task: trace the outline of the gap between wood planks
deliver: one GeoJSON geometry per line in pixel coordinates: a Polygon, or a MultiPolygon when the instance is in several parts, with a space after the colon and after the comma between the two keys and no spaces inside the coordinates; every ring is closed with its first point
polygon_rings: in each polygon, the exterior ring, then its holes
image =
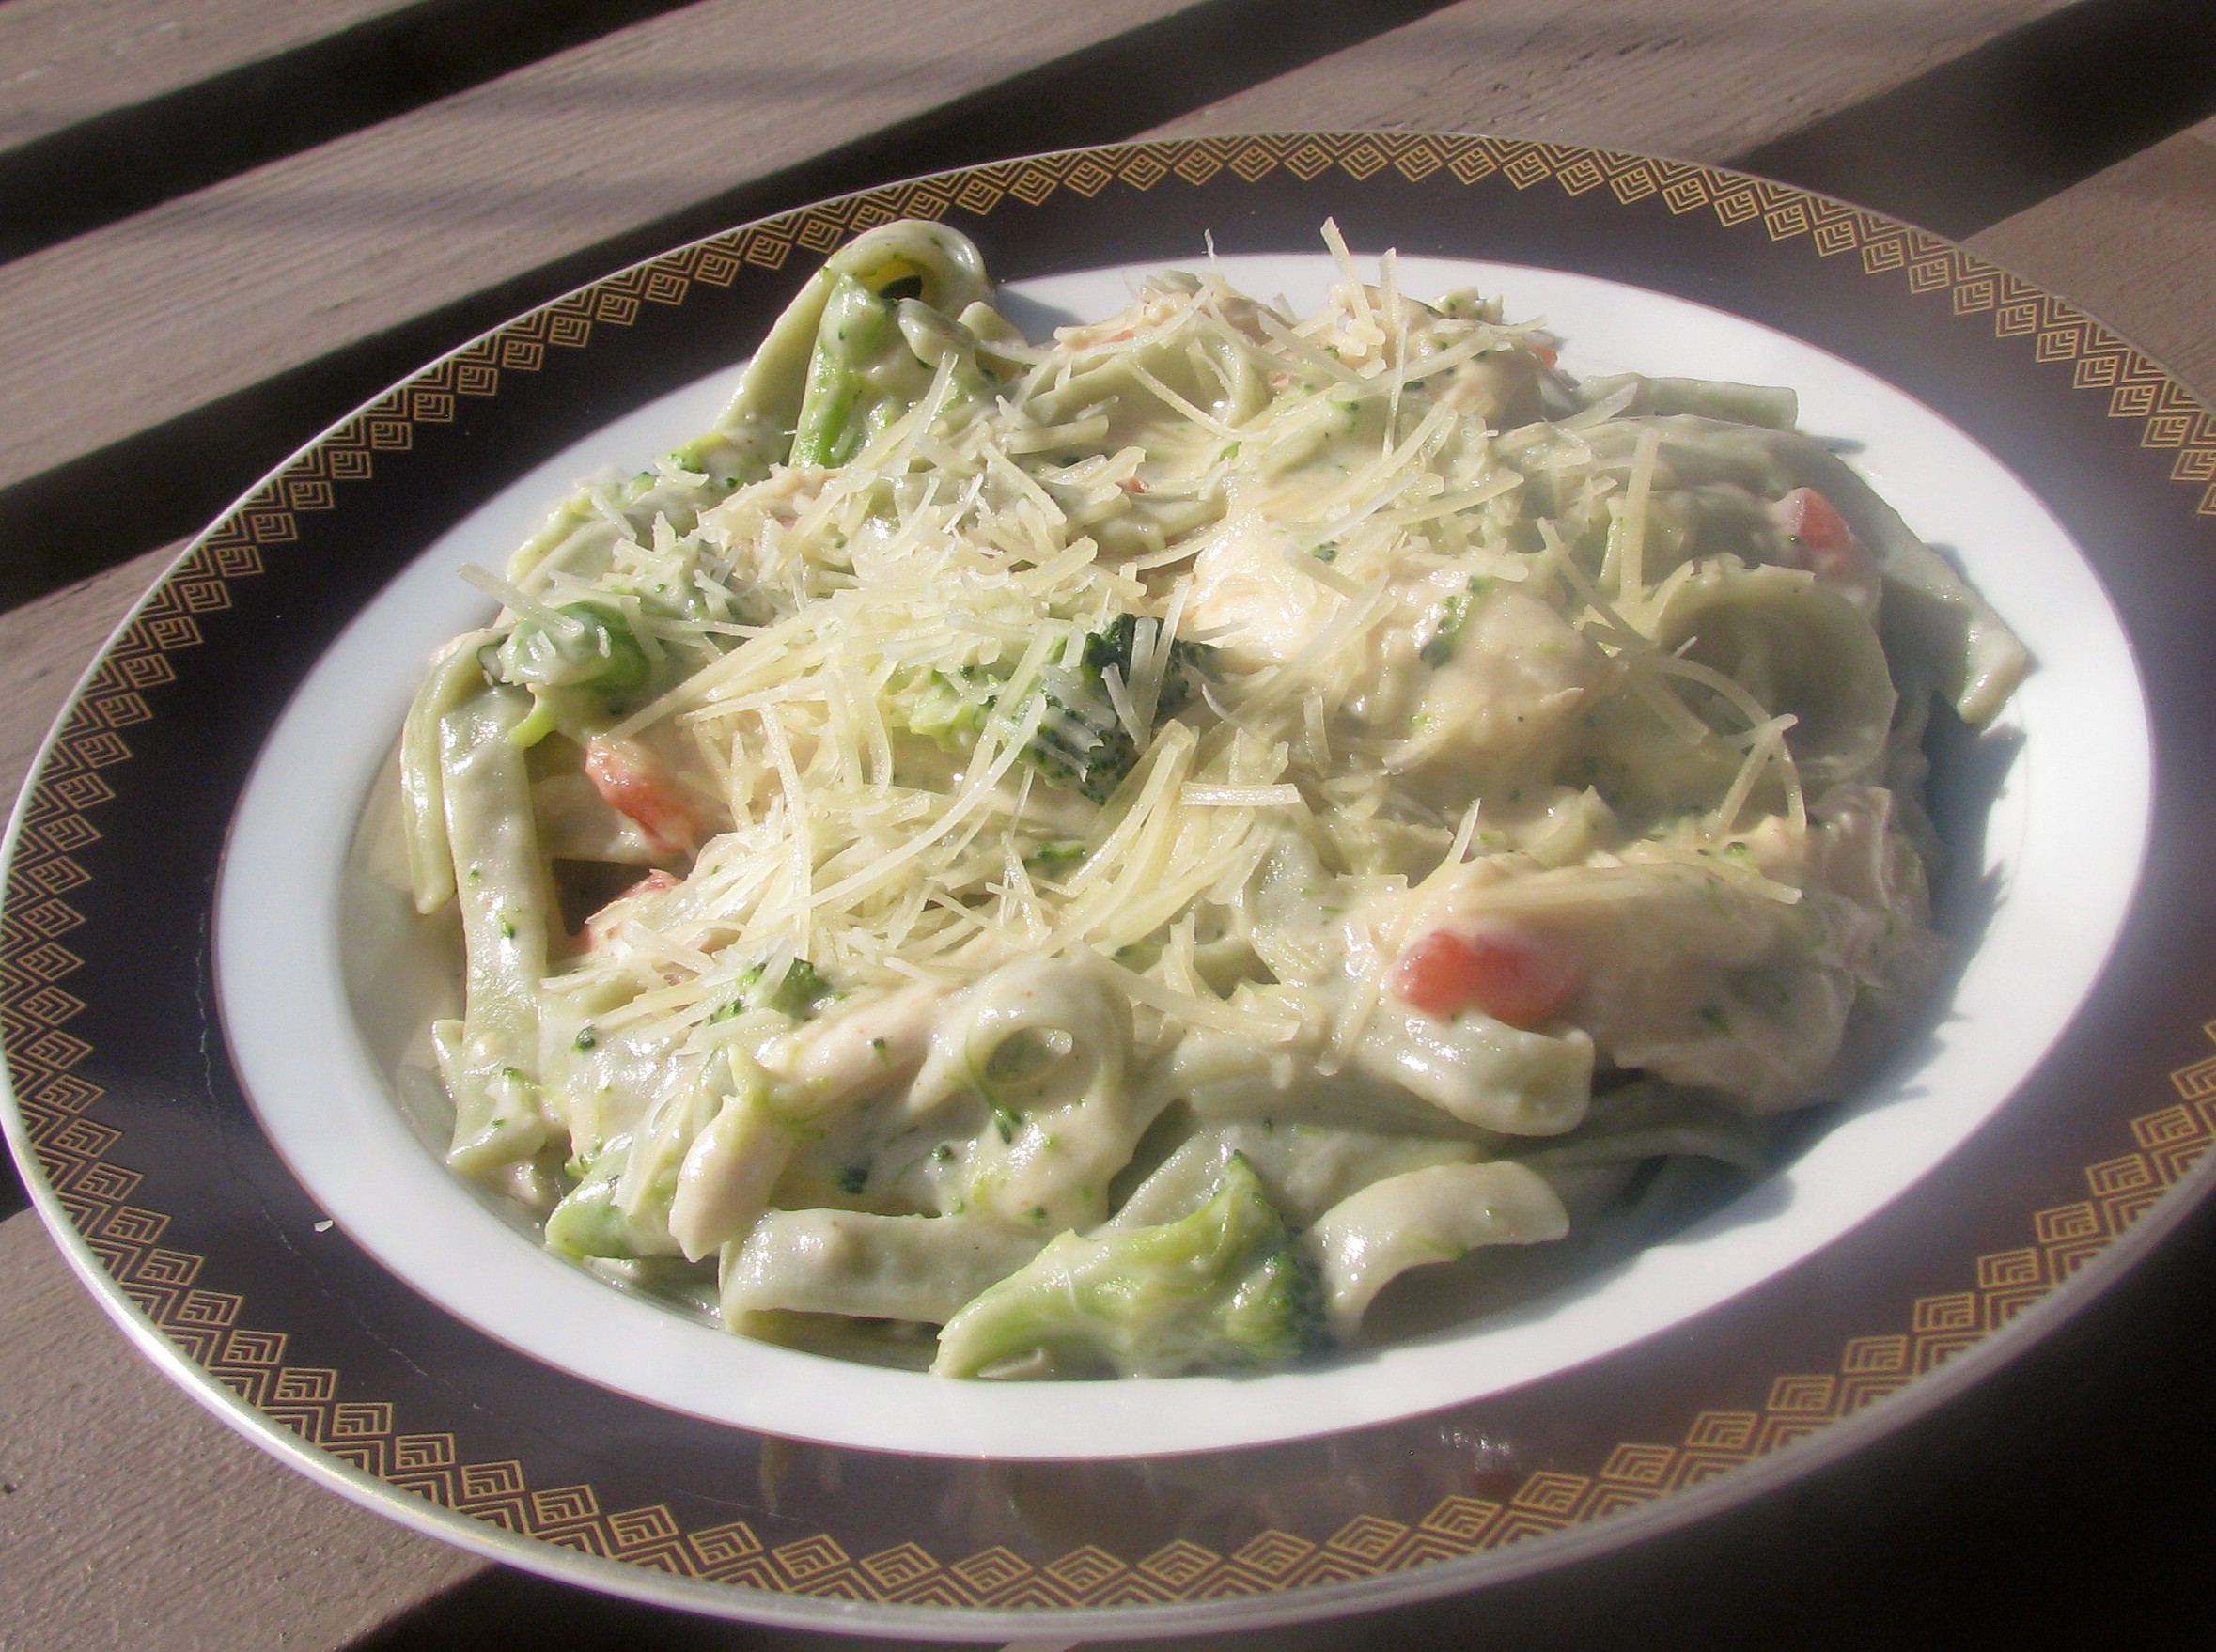
{"type": "Polygon", "coordinates": [[[0,154],[89,119],[164,97],[245,64],[267,60],[410,4],[412,0],[295,0],[281,6],[264,0],[6,0],[0,20],[0,154]]]}
{"type": "MultiPolygon", "coordinates": [[[[966,39],[912,41],[922,68],[823,57],[818,36],[840,24],[820,7],[798,37],[760,0],[702,2],[0,270],[0,439],[1,606],[202,524],[304,438],[419,365],[502,319],[594,275],[691,237],[852,187],[1012,152],[1120,138],[1197,108],[1184,131],[1346,126],[1516,131],[1718,160],[1756,152],[1879,99],[1947,98],[1947,67],[2040,26],[2060,0],[1976,0],[1938,9],[1912,0],[1848,8],[1834,0],[1717,0],[1663,28],[1649,0],[1471,0],[1436,11],[1437,0],[1116,0],[1043,43],[982,0],[935,15],[940,34],[960,15],[966,39]],[[613,98],[633,101],[654,142],[627,148],[587,115],[613,98]],[[788,67],[743,101],[729,95],[739,65],[757,60],[788,67]],[[829,65],[875,87],[819,96],[829,65]],[[96,491],[104,506],[98,532],[84,531],[81,502],[96,491]],[[735,47],[729,31],[752,17],[762,26],[735,47]]],[[[2166,0],[2080,0],[2070,17],[2122,16],[2166,0]]],[[[1850,194],[1882,193],[1883,179],[1833,179],[1850,194]]]]}
{"type": "Polygon", "coordinates": [[[178,34],[192,18],[157,20],[147,8],[82,7],[81,0],[0,7],[0,63],[10,65],[0,91],[0,262],[23,256],[242,172],[439,100],[493,76],[686,4],[693,0],[423,0],[397,7],[389,0],[319,0],[313,5],[231,5],[183,51],[134,76],[132,45],[178,34]],[[119,31],[127,18],[133,32],[116,42],[99,39],[87,22],[119,31]],[[198,74],[174,85],[162,84],[171,69],[198,74]]]}

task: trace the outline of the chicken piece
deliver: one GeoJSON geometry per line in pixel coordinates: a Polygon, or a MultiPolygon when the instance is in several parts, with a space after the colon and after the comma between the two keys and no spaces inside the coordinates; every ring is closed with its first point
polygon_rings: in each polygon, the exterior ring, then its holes
{"type": "Polygon", "coordinates": [[[1284,662],[1337,613],[1345,599],[1289,560],[1298,553],[1286,532],[1256,512],[1241,512],[1227,519],[1195,557],[1187,631],[1212,636],[1225,660],[1236,668],[1253,669],[1284,662]]]}
{"type": "Polygon", "coordinates": [[[1494,351],[1457,365],[1439,392],[1440,400],[1484,422],[1492,430],[1508,430],[1530,423],[1541,417],[1537,357],[1522,351],[1494,351]]]}
{"type": "Polygon", "coordinates": [[[1562,731],[1607,674],[1607,662],[1600,650],[1545,602],[1511,587],[1495,586],[1479,595],[1457,627],[1451,609],[1424,650],[1427,662],[1435,667],[1426,686],[1411,736],[1388,761],[1396,771],[1414,773],[1443,768],[1465,779],[1472,766],[1490,770],[1516,761],[1562,731]]]}
{"type": "Polygon", "coordinates": [[[810,1111],[823,1111],[913,1075],[924,1061],[945,993],[938,987],[919,982],[862,1002],[824,1017],[773,1042],[760,1054],[762,1068],[808,1102],[810,1111]]]}

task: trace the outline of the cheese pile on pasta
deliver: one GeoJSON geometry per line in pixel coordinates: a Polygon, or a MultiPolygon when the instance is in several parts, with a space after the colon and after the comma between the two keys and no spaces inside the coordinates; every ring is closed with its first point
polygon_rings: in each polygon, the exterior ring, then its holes
{"type": "Polygon", "coordinates": [[[483,585],[504,611],[440,656],[409,715],[400,761],[418,910],[460,909],[466,1012],[431,1032],[456,1119],[450,1162],[542,1211],[547,1243],[613,1279],[695,1296],[731,1329],[791,1340],[834,1326],[957,1376],[1163,1375],[1282,1364],[1360,1336],[1369,1304],[1396,1276],[1487,1247],[1549,1242],[1646,1196],[1689,1159],[1761,1168],[1770,1118],[1836,1093],[1844,1047],[1930,975],[1921,739],[1934,703],[1982,725],[2024,669],[2023,652],[1987,606],[1832,453],[1796,430],[1791,392],[1676,379],[1570,380],[1542,334],[1467,291],[1423,303],[1399,290],[1391,254],[1366,280],[1326,226],[1341,274],[1319,313],[1300,319],[1204,273],[1155,276],[1122,314],[1029,344],[996,311],[977,250],[943,226],[904,222],[868,232],[830,259],[775,325],[715,429],[631,479],[585,488],[483,585]]]}

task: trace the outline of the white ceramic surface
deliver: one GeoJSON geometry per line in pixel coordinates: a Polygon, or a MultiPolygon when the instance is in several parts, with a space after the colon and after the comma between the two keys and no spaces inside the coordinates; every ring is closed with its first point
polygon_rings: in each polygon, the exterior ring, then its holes
{"type": "MultiPolygon", "coordinates": [[[[1805,429],[1854,444],[1849,456],[1923,537],[1952,551],[2039,662],[2002,724],[2022,739],[1986,818],[1982,853],[1998,897],[1943,1021],[1852,1102],[1798,1161],[1713,1219],[1556,1295],[1455,1333],[1307,1370],[1259,1377],[1073,1384],[974,1384],[854,1365],[735,1338],[616,1290],[541,1251],[448,1174],[395,1106],[390,1053],[409,1038],[413,982],[351,999],[342,958],[376,897],[344,892],[349,846],[424,662],[440,641],[485,619],[485,600],[453,575],[467,561],[495,566],[576,479],[609,464],[628,469],[708,424],[734,377],[728,363],[556,455],[443,535],[360,614],[305,680],[265,747],[240,806],[219,891],[216,943],[221,1007],[238,1068],[261,1123],[301,1179],[349,1234],[433,1301],[501,1340],[575,1375],[682,1411],[789,1436],[873,1449],[1010,1457],[1127,1457],[1233,1446],[1327,1433],[1422,1412],[1541,1379],[1678,1324],[1790,1267],[1901,1195],[2001,1105],[2058,1036],[2100,971],[2131,899],[2148,821],[2151,756],[2141,685],[2117,618],[2084,560],[2037,499],[1992,457],[1944,419],[1862,369],[1788,336],[1684,301],[1602,280],[1513,266],[1407,258],[1401,286],[1422,295],[1466,284],[1504,293],[1512,316],[1542,315],[1566,340],[1564,366],[1582,373],[1627,369],[1796,386],[1805,429]]],[[[1105,270],[1020,285],[1018,311],[1034,332],[1052,311],[1090,318],[1120,306],[1134,272],[1105,270]]],[[[1225,258],[1225,270],[1247,290],[1313,307],[1332,272],[1320,255],[1225,258]]]]}

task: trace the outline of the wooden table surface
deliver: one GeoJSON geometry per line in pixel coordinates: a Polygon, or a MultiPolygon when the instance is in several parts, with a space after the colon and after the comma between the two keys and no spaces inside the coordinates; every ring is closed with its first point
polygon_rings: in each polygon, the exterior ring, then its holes
{"type": "MultiPolygon", "coordinates": [[[[2216,4],[2194,0],[1090,0],[1082,7],[956,0],[902,8],[822,0],[0,0],[0,796],[10,796],[77,673],[178,545],[303,439],[422,361],[543,297],[675,242],[835,192],[1010,153],[1146,136],[1331,128],[1474,131],[1632,148],[1744,166],[1917,219],[2082,304],[2216,400],[2216,4]]],[[[2203,1219],[2031,1355],[1873,1450],[1693,1530],[1472,1597],[1335,1624],[1223,1639],[1224,1647],[1698,1647],[1761,1640],[1823,1646],[2206,1644],[2216,1641],[2216,1597],[2199,1586],[2216,1518],[2216,1217],[2203,1219]]],[[[604,1600],[488,1565],[349,1505],[236,1439],[144,1364],[69,1273],[12,1179],[0,1178],[0,1648],[300,1648],[831,1646],[832,1637],[728,1626],[604,1600]]]]}

